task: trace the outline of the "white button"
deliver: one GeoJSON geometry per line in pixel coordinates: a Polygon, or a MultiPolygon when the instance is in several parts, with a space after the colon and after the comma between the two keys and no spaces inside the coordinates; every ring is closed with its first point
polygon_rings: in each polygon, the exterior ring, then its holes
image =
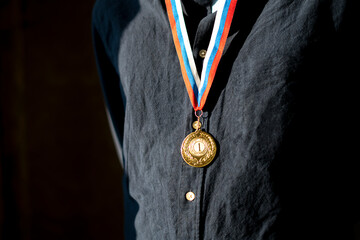
{"type": "Polygon", "coordinates": [[[190,192],[186,193],[186,199],[189,201],[193,201],[195,198],[195,194],[193,192],[190,192]]]}

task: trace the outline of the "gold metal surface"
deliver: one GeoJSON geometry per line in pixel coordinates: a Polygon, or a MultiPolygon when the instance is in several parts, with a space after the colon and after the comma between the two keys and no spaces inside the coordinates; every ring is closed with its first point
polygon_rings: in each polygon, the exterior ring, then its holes
{"type": "Polygon", "coordinates": [[[205,58],[206,54],[207,51],[205,50],[201,50],[199,51],[199,55],[201,58],[205,58]]]}
{"type": "Polygon", "coordinates": [[[202,125],[200,121],[198,120],[199,121],[194,121],[192,125],[192,127],[196,130],[200,129],[202,125]]]}
{"type": "Polygon", "coordinates": [[[204,167],[212,162],[216,154],[217,149],[215,141],[213,137],[209,134],[198,129],[196,131],[189,134],[183,141],[181,148],[181,153],[183,158],[186,163],[193,167],[204,167]]]}

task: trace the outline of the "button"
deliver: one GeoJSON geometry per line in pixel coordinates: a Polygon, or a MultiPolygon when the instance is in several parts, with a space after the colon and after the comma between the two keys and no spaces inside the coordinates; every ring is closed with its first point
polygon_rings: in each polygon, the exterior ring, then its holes
{"type": "Polygon", "coordinates": [[[199,55],[201,58],[205,58],[206,54],[207,51],[203,49],[199,51],[199,55]]]}
{"type": "Polygon", "coordinates": [[[190,192],[186,193],[186,199],[189,201],[193,201],[195,198],[195,194],[193,192],[190,192]]]}

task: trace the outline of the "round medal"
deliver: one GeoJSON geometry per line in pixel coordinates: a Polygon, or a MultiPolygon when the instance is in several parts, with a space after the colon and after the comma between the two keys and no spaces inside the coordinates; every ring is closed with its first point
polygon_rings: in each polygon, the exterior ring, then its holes
{"type": "Polygon", "coordinates": [[[198,128],[195,132],[190,133],[184,140],[181,147],[181,153],[183,158],[186,163],[193,167],[204,167],[212,162],[216,154],[217,149],[216,144],[214,139],[211,135],[207,133],[202,131],[198,128]]]}

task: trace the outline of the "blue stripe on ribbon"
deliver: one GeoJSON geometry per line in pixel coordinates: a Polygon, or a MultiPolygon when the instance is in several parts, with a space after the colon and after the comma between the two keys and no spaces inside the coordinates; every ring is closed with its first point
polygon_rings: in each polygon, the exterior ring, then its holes
{"type": "Polygon", "coordinates": [[[198,94],[199,92],[195,81],[191,70],[188,58],[186,53],[186,49],[184,43],[184,39],[181,30],[179,18],[177,10],[175,1],[173,0],[171,0],[171,3],[174,17],[176,24],[176,29],[180,44],[181,48],[181,52],[188,78],[195,96],[195,99],[198,99],[198,94]]]}
{"type": "Polygon", "coordinates": [[[211,67],[219,47],[220,42],[224,28],[225,22],[226,22],[227,14],[231,1],[232,0],[227,0],[224,6],[221,21],[220,19],[219,30],[216,37],[215,43],[210,55],[208,63],[206,67],[206,70],[204,82],[202,87],[199,93],[199,95],[197,99],[198,101],[198,106],[200,106],[201,99],[207,86],[208,82],[208,78],[211,67]]]}

